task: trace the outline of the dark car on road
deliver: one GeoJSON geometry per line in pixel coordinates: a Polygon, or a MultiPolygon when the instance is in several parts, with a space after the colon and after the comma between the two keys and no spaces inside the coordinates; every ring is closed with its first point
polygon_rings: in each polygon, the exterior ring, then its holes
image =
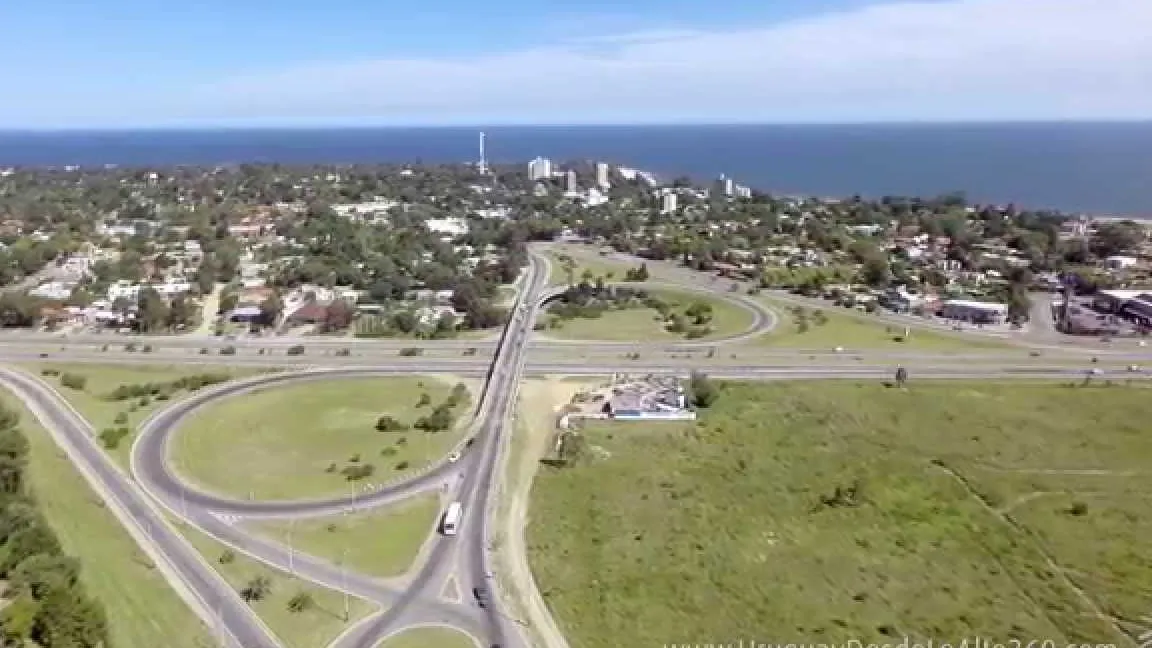
{"type": "Polygon", "coordinates": [[[478,605],[482,608],[487,608],[489,601],[489,593],[486,587],[473,587],[473,594],[478,605]]]}

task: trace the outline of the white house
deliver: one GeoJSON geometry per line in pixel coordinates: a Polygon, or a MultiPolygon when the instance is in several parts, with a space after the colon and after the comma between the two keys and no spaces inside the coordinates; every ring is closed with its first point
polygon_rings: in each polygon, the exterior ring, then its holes
{"type": "Polygon", "coordinates": [[[72,285],[61,282],[49,282],[36,287],[28,292],[30,295],[46,299],[57,300],[64,300],[70,297],[72,293],[72,285]]]}
{"type": "Polygon", "coordinates": [[[108,287],[107,295],[107,299],[112,302],[123,299],[134,301],[138,299],[141,286],[125,280],[120,280],[108,287]]]}

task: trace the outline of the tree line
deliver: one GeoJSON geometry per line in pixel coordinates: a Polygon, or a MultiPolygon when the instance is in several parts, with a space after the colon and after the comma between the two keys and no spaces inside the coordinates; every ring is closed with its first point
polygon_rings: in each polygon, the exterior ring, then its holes
{"type": "Polygon", "coordinates": [[[56,536],[37,507],[37,502],[26,481],[29,447],[27,439],[18,427],[19,415],[0,403],[0,578],[7,581],[3,607],[0,611],[0,636],[5,646],[37,646],[41,648],[103,648],[109,645],[108,626],[103,606],[86,592],[80,581],[81,566],[76,559],[65,554],[56,536]]]}

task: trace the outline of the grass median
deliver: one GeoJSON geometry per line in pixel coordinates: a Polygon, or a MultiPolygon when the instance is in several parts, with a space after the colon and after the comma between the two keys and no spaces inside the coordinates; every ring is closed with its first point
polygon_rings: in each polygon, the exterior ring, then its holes
{"type": "Polygon", "coordinates": [[[668,308],[669,317],[682,315],[689,329],[695,327],[695,318],[684,314],[694,307],[706,306],[708,310],[707,323],[703,325],[706,334],[691,337],[683,333],[675,333],[669,330],[668,319],[655,309],[639,303],[623,308],[610,308],[592,317],[561,318],[547,313],[542,314],[541,321],[548,327],[539,333],[550,338],[571,340],[661,342],[704,341],[737,335],[749,330],[755,318],[751,312],[725,299],[707,293],[666,289],[649,289],[640,287],[648,296],[664,303],[668,308]]]}
{"type": "Polygon", "coordinates": [[[99,434],[107,430],[117,430],[114,443],[106,443],[106,447],[115,460],[123,467],[128,467],[132,439],[139,424],[155,411],[191,393],[189,380],[212,375],[212,380],[229,380],[268,372],[264,370],[208,365],[186,366],[162,365],[153,366],[43,363],[26,367],[54,386],[65,399],[78,410],[99,434]]]}
{"type": "Polygon", "coordinates": [[[376,378],[337,379],[278,387],[221,400],[193,413],[175,433],[172,461],[177,472],[204,488],[223,495],[264,500],[304,499],[347,495],[409,475],[442,458],[459,440],[470,409],[467,388],[455,395],[454,381],[444,377],[386,377],[376,378]],[[428,420],[438,418],[435,426],[428,420]]]}
{"type": "Polygon", "coordinates": [[[182,523],[174,523],[184,536],[217,571],[225,581],[239,592],[250,592],[248,604],[286,648],[314,648],[327,645],[350,625],[377,608],[373,604],[309,582],[263,564],[182,523]],[[344,616],[346,601],[348,615],[344,616]]]}
{"type": "Polygon", "coordinates": [[[1021,636],[1125,644],[1112,619],[1137,620],[1148,611],[1152,569],[1141,557],[1152,509],[1144,494],[1152,484],[1145,466],[1152,444],[1144,422],[1151,413],[1147,386],[1004,383],[918,382],[905,389],[830,380],[820,383],[722,384],[719,400],[694,423],[619,423],[590,425],[583,430],[589,452],[570,466],[541,470],[534,487],[528,537],[530,558],[541,591],[573,645],[603,647],[758,636],[766,627],[782,638],[881,641],[891,637],[1021,636]]]}
{"type": "Polygon", "coordinates": [[[412,567],[424,543],[435,530],[441,507],[436,496],[417,496],[388,507],[336,516],[295,521],[253,522],[245,525],[248,529],[294,549],[326,560],[334,564],[343,562],[356,572],[381,577],[393,577],[401,575],[412,567]]]}

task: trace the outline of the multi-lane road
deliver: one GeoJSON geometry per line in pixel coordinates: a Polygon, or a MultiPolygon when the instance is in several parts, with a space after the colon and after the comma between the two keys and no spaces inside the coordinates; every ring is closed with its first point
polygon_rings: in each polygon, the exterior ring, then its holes
{"type": "MultiPolygon", "coordinates": [[[[509,321],[498,337],[487,340],[422,343],[424,347],[477,351],[452,357],[397,357],[396,350],[411,343],[313,339],[306,343],[313,356],[285,355],[285,348],[300,342],[289,338],[223,340],[211,338],[159,337],[130,340],[166,349],[169,353],[109,353],[98,348],[112,340],[101,336],[62,338],[31,334],[0,339],[0,358],[10,361],[55,358],[83,362],[179,362],[299,368],[295,371],[260,375],[202,391],[155,414],[142,425],[131,453],[131,475],[116,467],[95,440],[92,428],[50,385],[19,369],[0,367],[0,382],[24,401],[172,583],[224,645],[245,648],[275,647],[283,644],[167,520],[172,516],[271,566],[379,605],[379,610],[352,626],[331,644],[336,648],[372,648],[385,638],[412,626],[434,624],[458,628],[484,646],[563,646],[556,637],[532,638],[506,608],[490,550],[494,499],[519,383],[524,374],[687,373],[696,361],[590,362],[586,360],[528,360],[528,353],[570,346],[562,343],[529,344],[538,307],[556,292],[547,288],[549,268],[544,257],[533,255],[509,321]],[[457,462],[443,461],[400,483],[375,485],[353,495],[325,500],[269,502],[229,499],[191,487],[169,467],[169,449],[179,424],[194,411],[224,398],[239,398],[252,391],[297,382],[419,372],[476,375],[485,379],[468,444],[457,462]],[[462,502],[464,513],[458,536],[432,535],[413,574],[393,582],[369,577],[246,532],[238,520],[321,516],[386,505],[428,491],[444,492],[446,499],[462,502]],[[224,358],[199,352],[202,347],[239,346],[246,352],[224,358]],[[484,588],[494,594],[485,608],[472,599],[473,588],[484,588]]],[[[1080,376],[1088,366],[1081,355],[1038,362],[970,362],[937,356],[908,354],[900,360],[920,377],[948,378],[1080,376]]],[[[789,362],[715,364],[708,373],[722,377],[765,379],[874,378],[891,376],[891,361],[823,366],[797,355],[789,362]]],[[[751,312],[754,321],[749,330],[725,340],[660,347],[671,352],[740,341],[774,327],[777,316],[761,302],[736,293],[716,293],[751,312]]],[[[1098,352],[1117,361],[1139,362],[1146,354],[1136,349],[1098,352]]],[[[532,609],[529,625],[545,625],[547,610],[532,609]]],[[[685,282],[696,290],[716,290],[698,277],[685,282]]],[[[597,345],[606,353],[640,345],[622,344],[597,345]]]]}

